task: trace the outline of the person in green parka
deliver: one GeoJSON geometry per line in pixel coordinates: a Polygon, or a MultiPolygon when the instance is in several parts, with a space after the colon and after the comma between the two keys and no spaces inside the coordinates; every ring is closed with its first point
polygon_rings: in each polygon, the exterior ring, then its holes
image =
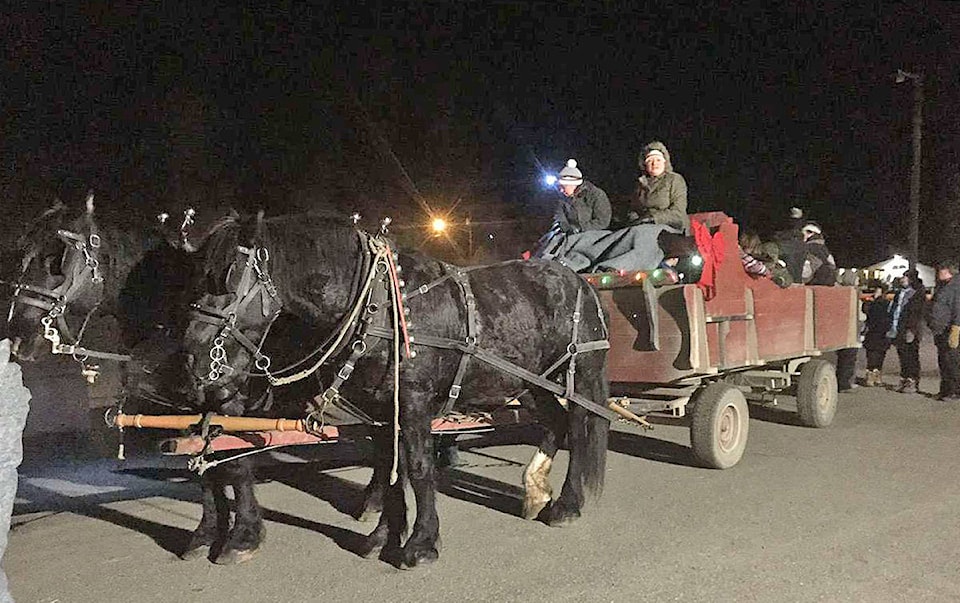
{"type": "Polygon", "coordinates": [[[652,141],[643,148],[639,158],[640,167],[645,171],[639,178],[635,198],[628,212],[628,221],[635,223],[650,223],[667,225],[689,233],[689,219],[687,215],[687,186],[683,176],[673,170],[669,152],[662,142],[652,141]]]}

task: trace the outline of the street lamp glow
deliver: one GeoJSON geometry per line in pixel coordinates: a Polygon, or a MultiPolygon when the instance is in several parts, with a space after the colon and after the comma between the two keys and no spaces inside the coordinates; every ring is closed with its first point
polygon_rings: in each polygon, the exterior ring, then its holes
{"type": "Polygon", "coordinates": [[[543,179],[544,185],[549,187],[554,186],[557,182],[557,177],[552,174],[547,174],[543,179]]]}
{"type": "Polygon", "coordinates": [[[446,232],[448,225],[445,219],[441,217],[434,217],[431,222],[431,228],[434,233],[439,235],[446,232]]]}

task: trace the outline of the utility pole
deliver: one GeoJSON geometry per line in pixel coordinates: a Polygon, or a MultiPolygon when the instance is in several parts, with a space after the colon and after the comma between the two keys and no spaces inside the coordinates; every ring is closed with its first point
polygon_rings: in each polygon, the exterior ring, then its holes
{"type": "Polygon", "coordinates": [[[473,227],[470,216],[466,216],[465,223],[468,229],[468,253],[469,261],[473,261],[473,227]]]}
{"type": "Polygon", "coordinates": [[[910,184],[910,204],[909,243],[908,257],[910,269],[915,269],[919,259],[919,218],[920,196],[921,153],[922,131],[922,109],[924,97],[922,75],[908,72],[898,69],[895,79],[896,83],[902,83],[908,79],[912,80],[914,92],[912,127],[912,145],[913,159],[910,184]]]}

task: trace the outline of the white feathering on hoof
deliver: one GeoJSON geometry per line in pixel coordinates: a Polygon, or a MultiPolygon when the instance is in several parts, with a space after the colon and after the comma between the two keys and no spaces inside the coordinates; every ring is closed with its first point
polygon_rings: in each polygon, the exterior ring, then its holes
{"type": "Polygon", "coordinates": [[[549,480],[549,476],[553,459],[539,448],[523,473],[524,494],[522,514],[525,519],[535,519],[542,509],[549,505],[552,499],[552,490],[549,480]]]}

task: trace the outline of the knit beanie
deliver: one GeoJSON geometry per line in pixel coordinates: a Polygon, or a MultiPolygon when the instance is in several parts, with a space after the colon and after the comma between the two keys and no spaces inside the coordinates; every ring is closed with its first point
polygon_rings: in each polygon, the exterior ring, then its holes
{"type": "Polygon", "coordinates": [[[566,165],[559,173],[558,182],[562,185],[571,185],[578,186],[583,183],[583,176],[581,171],[577,167],[577,162],[573,159],[569,159],[566,164],[566,165]]]}

